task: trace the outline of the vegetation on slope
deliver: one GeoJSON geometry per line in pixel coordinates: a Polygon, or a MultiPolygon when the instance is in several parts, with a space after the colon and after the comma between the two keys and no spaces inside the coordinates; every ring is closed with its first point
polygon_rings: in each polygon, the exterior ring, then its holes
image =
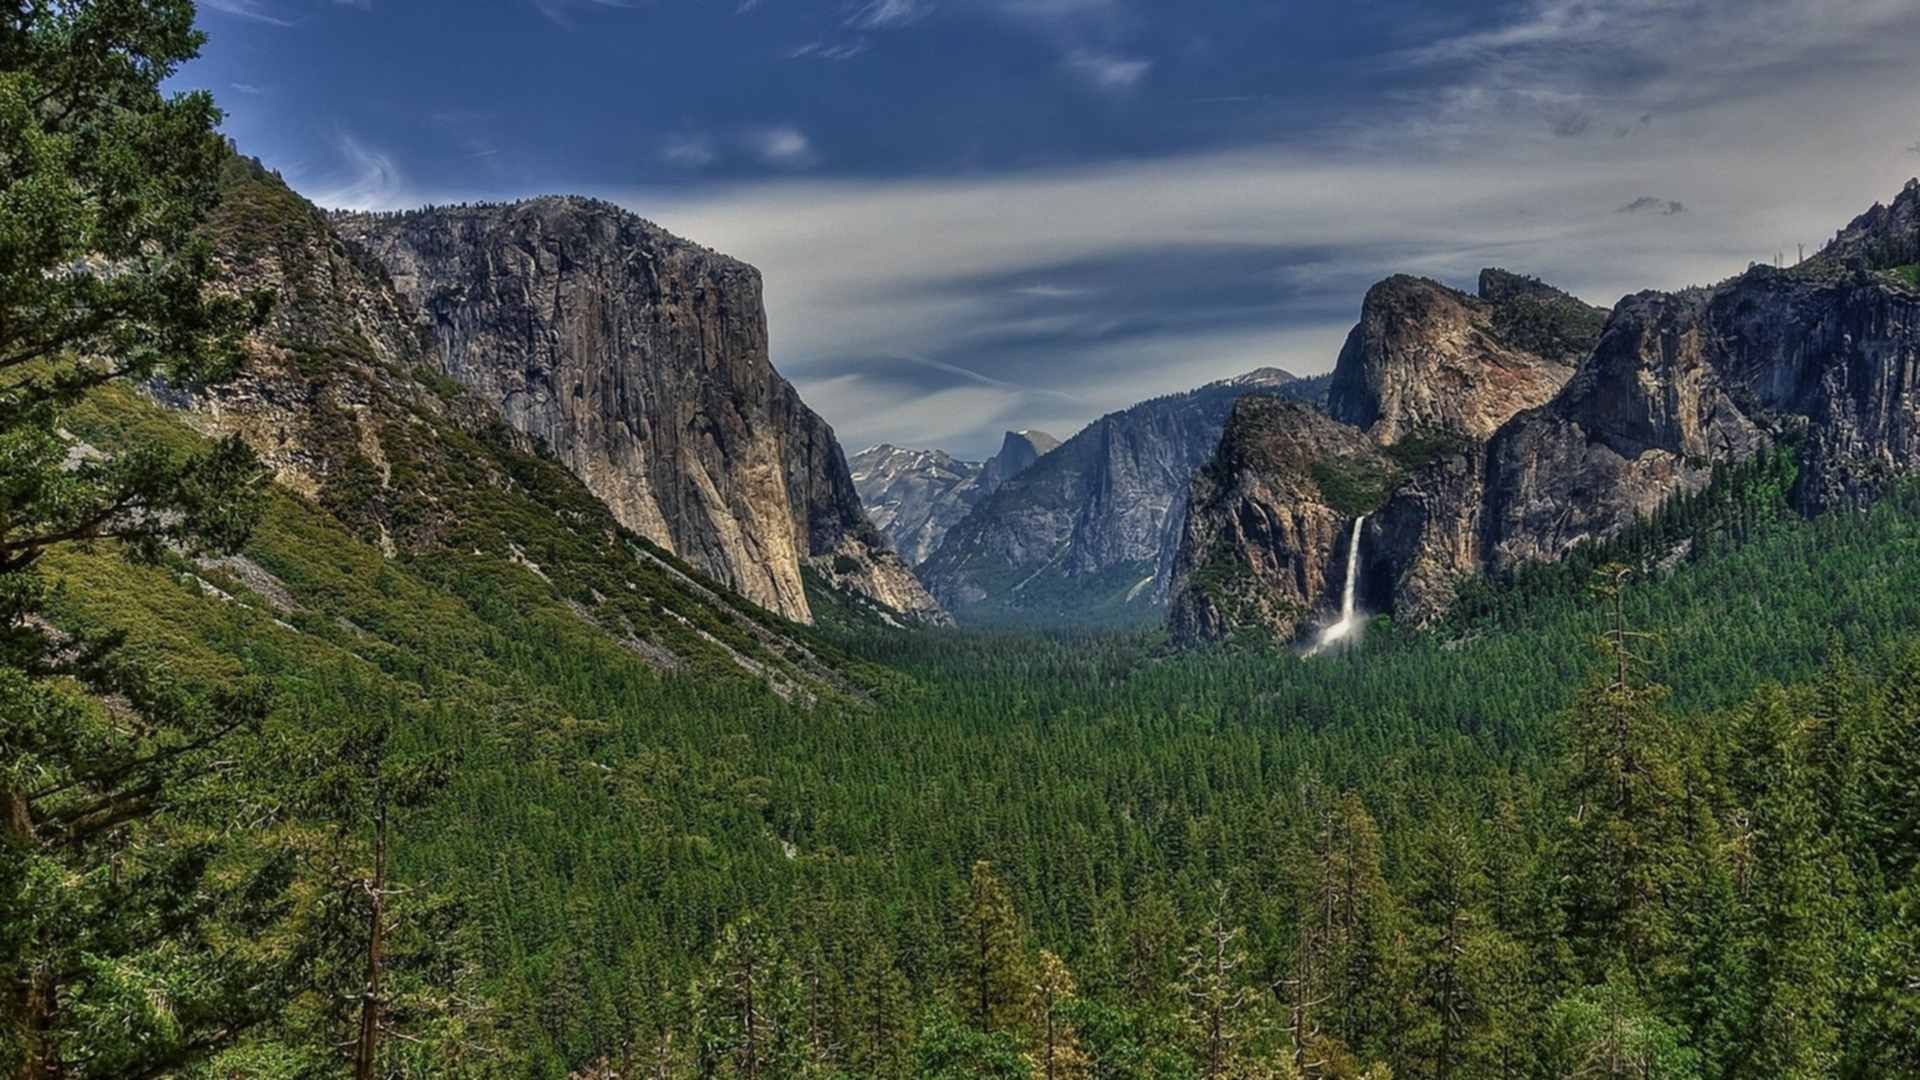
{"type": "MultiPolygon", "coordinates": [[[[1640,565],[1592,596],[1570,568],[1492,587],[1449,636],[1378,626],[1361,651],[1309,662],[1261,651],[1157,657],[1152,637],[884,632],[849,608],[838,637],[770,622],[614,528],[556,465],[432,410],[418,383],[397,382],[371,444],[339,428],[316,499],[264,488],[244,446],[205,441],[80,355],[123,355],[175,386],[226,372],[243,308],[204,301],[209,270],[190,228],[208,210],[212,112],[194,95],[168,115],[152,88],[196,43],[186,2],[23,6],[1,42],[0,108],[46,172],[45,197],[102,180],[88,153],[184,169],[162,232],[138,246],[177,257],[90,285],[73,267],[120,234],[71,205],[54,224],[0,200],[8,236],[51,226],[40,263],[8,278],[4,326],[61,330],[84,290],[136,284],[118,338],[17,361],[18,337],[0,343],[0,736],[0,1056],[16,1076],[1472,1077],[1880,1077],[1920,1073],[1920,642],[1920,493],[1902,489],[1866,515],[1804,521],[1772,511],[1783,479],[1767,462],[1602,550],[1640,565]],[[88,139],[66,139],[30,81],[75,62],[84,78],[132,81],[77,108],[106,110],[88,139]],[[191,136],[201,156],[99,138],[121,136],[191,136]],[[679,635],[662,656],[632,635],[638,623],[679,635]],[[741,660],[784,665],[790,693],[741,660]],[[411,520],[428,524],[390,552],[379,545],[411,520]],[[118,64],[129,47],[160,58],[152,69],[118,64]]],[[[386,362],[354,352],[310,369],[327,380],[386,362]]]]}

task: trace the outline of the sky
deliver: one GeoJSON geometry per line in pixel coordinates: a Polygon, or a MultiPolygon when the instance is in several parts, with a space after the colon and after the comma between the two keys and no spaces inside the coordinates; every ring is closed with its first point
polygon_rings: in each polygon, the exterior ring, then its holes
{"type": "Polygon", "coordinates": [[[986,457],[1007,429],[1038,428],[1066,437],[1100,414],[1269,364],[1307,375],[1330,370],[1369,284],[1392,272],[1419,273],[1469,290],[1483,265],[1533,273],[1600,305],[1639,290],[1711,283],[1757,262],[1809,252],[1920,169],[1920,0],[450,0],[199,0],[208,46],[175,82],[214,91],[236,142],[321,205],[367,209],[569,192],[607,197],[682,235],[758,265],[765,278],[774,362],[852,451],[882,441],[986,457]]]}

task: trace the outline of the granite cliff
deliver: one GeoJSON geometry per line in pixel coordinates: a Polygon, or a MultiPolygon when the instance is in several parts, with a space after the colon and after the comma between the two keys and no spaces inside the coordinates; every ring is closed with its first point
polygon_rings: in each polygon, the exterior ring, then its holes
{"type": "Polygon", "coordinates": [[[211,389],[152,385],[149,394],[205,434],[238,434],[270,465],[279,484],[302,498],[274,499],[269,552],[300,554],[287,566],[239,555],[202,566],[206,573],[234,577],[267,598],[289,632],[303,633],[384,664],[404,655],[418,627],[354,623],[318,580],[298,569],[304,559],[365,574],[366,554],[394,571],[378,588],[446,590],[430,602],[408,592],[406,603],[466,605],[527,620],[556,620],[570,634],[626,651],[660,672],[748,678],[793,701],[860,692],[813,634],[725,590],[697,568],[621,525],[603,502],[563,465],[536,452],[535,439],[507,426],[493,403],[445,376],[432,362],[433,345],[380,264],[333,228],[328,217],[255,162],[237,156],[227,164],[220,207],[207,228],[221,262],[237,287],[274,296],[269,320],[248,341],[249,364],[238,379],[211,389]]]}
{"type": "Polygon", "coordinates": [[[1340,528],[1326,528],[1327,497],[1302,483],[1300,476],[1357,475],[1337,526],[1364,512],[1362,569],[1368,606],[1419,622],[1444,610],[1463,575],[1506,572],[1612,535],[1677,495],[1704,487],[1717,464],[1745,460],[1764,448],[1790,444],[1800,462],[1794,501],[1807,514],[1865,504],[1920,460],[1920,180],[1852,222],[1820,254],[1789,270],[1758,265],[1712,288],[1630,295],[1605,316],[1531,280],[1489,270],[1471,301],[1439,286],[1396,277],[1375,288],[1339,362],[1330,399],[1331,417],[1369,435],[1384,453],[1373,461],[1326,435],[1320,418],[1235,413],[1215,464],[1197,482],[1173,625],[1184,640],[1217,640],[1250,628],[1288,639],[1331,603],[1340,528]],[[1313,522],[1313,527],[1249,529],[1247,521],[1313,522]],[[1208,608],[1210,595],[1259,599],[1208,608]],[[1273,566],[1299,570],[1276,586],[1273,566]]]}
{"type": "Polygon", "coordinates": [[[920,572],[936,596],[963,621],[1077,624],[1143,621],[1163,607],[1193,473],[1211,457],[1233,402],[1252,393],[1319,401],[1325,394],[1326,379],[1302,379],[1271,367],[1185,393],[1159,398],[1101,418],[1001,485],[952,528],[920,572]]]}
{"type": "Polygon", "coordinates": [[[340,214],[331,223],[344,240],[370,253],[417,312],[433,367],[494,407],[509,426],[561,461],[607,504],[619,521],[757,603],[801,622],[811,619],[802,567],[904,615],[938,620],[940,609],[867,520],[833,431],[770,365],[760,275],[751,267],[684,240],[611,204],[579,198],[542,198],[509,205],[434,208],[399,214],[340,214]]]}
{"type": "Polygon", "coordinates": [[[1058,440],[1045,432],[1027,430],[1005,433],[1001,450],[984,463],[959,460],[942,450],[916,450],[881,443],[850,458],[853,482],[871,521],[909,565],[920,565],[936,550],[948,531],[986,496],[1060,444],[1058,440]]]}

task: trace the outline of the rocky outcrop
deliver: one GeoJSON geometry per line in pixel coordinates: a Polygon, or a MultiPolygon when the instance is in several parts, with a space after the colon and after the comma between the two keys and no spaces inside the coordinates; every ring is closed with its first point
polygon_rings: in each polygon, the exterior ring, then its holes
{"type": "Polygon", "coordinates": [[[1588,366],[1553,404],[1517,418],[1495,438],[1488,464],[1485,539],[1488,567],[1500,572],[1525,561],[1554,558],[1576,543],[1607,536],[1676,494],[1704,486],[1716,462],[1739,461],[1785,437],[1799,441],[1802,467],[1795,498],[1807,513],[1860,504],[1880,494],[1893,477],[1920,465],[1920,291],[1881,269],[1823,261],[1786,271],[1761,266],[1719,287],[1676,294],[1643,293],[1624,301],[1588,366]]]}
{"type": "Polygon", "coordinates": [[[1364,300],[1361,317],[1340,353],[1329,394],[1328,411],[1335,419],[1366,429],[1384,445],[1415,433],[1442,431],[1485,440],[1515,413],[1547,402],[1564,386],[1598,335],[1607,313],[1537,281],[1492,268],[1481,273],[1480,296],[1471,296],[1422,277],[1394,276],[1372,287],[1364,300]]]}
{"type": "Polygon", "coordinates": [[[905,614],[937,618],[939,608],[864,517],[845,460],[831,430],[770,366],[760,275],[753,268],[672,235],[610,204],[577,198],[543,198],[510,205],[426,209],[406,214],[336,214],[335,230],[373,255],[420,312],[432,366],[496,407],[508,425],[568,466],[627,526],[765,607],[802,622],[810,619],[802,565],[905,614]]]}
{"type": "Polygon", "coordinates": [[[1277,369],[1264,369],[1191,392],[1153,400],[1099,419],[983,499],[948,535],[921,573],[937,597],[963,621],[1062,624],[1140,621],[1164,606],[1193,473],[1210,458],[1233,402],[1252,393],[1319,399],[1324,395],[1325,379],[1300,379],[1277,369]]]}
{"type": "Polygon", "coordinates": [[[1176,641],[1223,640],[1252,628],[1289,640],[1319,611],[1338,610],[1344,585],[1346,553],[1356,518],[1371,511],[1395,465],[1361,429],[1335,421],[1313,406],[1253,395],[1236,402],[1212,461],[1195,476],[1174,569],[1169,624],[1176,641]]]}
{"type": "Polygon", "coordinates": [[[1060,444],[1057,439],[1043,431],[1006,432],[1000,452],[984,463],[961,461],[942,450],[913,450],[882,444],[856,454],[850,461],[853,481],[871,521],[910,565],[921,565],[939,546],[948,531],[966,516],[973,506],[1060,444]]]}
{"type": "MultiPolygon", "coordinates": [[[[1794,499],[1808,513],[1863,504],[1920,464],[1920,183],[1914,181],[1893,201],[1855,219],[1821,254],[1790,270],[1760,266],[1713,288],[1629,296],[1616,307],[1577,372],[1549,399],[1503,418],[1503,411],[1537,396],[1551,366],[1581,343],[1590,316],[1536,282],[1490,271],[1482,276],[1480,308],[1425,282],[1394,278],[1368,295],[1368,311],[1342,354],[1331,405],[1333,414],[1382,442],[1393,467],[1390,493],[1367,521],[1363,570],[1374,607],[1417,622],[1444,609],[1462,575],[1507,572],[1526,562],[1559,558],[1575,545],[1607,538],[1677,495],[1704,487],[1718,463],[1739,461],[1784,442],[1797,448],[1800,467],[1794,499]],[[1506,376],[1524,367],[1533,372],[1522,393],[1506,376]]],[[[1271,566],[1305,567],[1300,582],[1269,584],[1271,599],[1237,606],[1243,621],[1195,608],[1174,624],[1189,640],[1218,639],[1251,625],[1286,635],[1298,629],[1300,603],[1313,603],[1314,568],[1337,556],[1337,542],[1309,528],[1252,530],[1213,520],[1195,522],[1188,531],[1213,549],[1182,556],[1182,565],[1257,580],[1271,566]],[[1319,552],[1263,545],[1320,544],[1319,552]]],[[[1275,476],[1215,477],[1214,488],[1310,500],[1291,461],[1275,476]]],[[[1324,521],[1322,510],[1304,503],[1287,508],[1294,521],[1324,521]]],[[[1213,515],[1246,513],[1230,499],[1213,515]]],[[[1242,454],[1253,471],[1276,466],[1242,454]]]]}
{"type": "Polygon", "coordinates": [[[1019,475],[1061,444],[1059,439],[1044,431],[1028,429],[1005,432],[1001,449],[981,467],[977,483],[974,487],[976,501],[994,493],[1008,480],[1019,475]]]}
{"type": "MultiPolygon", "coordinates": [[[[516,618],[578,620],[659,671],[705,678],[743,676],[796,703],[866,693],[783,619],[728,592],[689,565],[621,527],[607,507],[562,465],[534,454],[534,438],[506,427],[494,405],[439,373],[411,302],[395,290],[383,267],[333,229],[328,218],[255,161],[235,157],[226,166],[219,207],[206,228],[227,280],[237,288],[274,297],[268,322],[247,340],[248,364],[237,379],[215,387],[149,386],[149,393],[203,433],[241,436],[306,505],[269,512],[283,530],[267,548],[306,547],[323,560],[364,565],[364,553],[329,548],[343,541],[335,522],[392,560],[412,562],[415,572],[395,576],[405,588],[447,591],[406,595],[408,611],[510,598],[516,618]]],[[[335,619],[314,617],[327,604],[323,584],[276,574],[248,556],[220,569],[251,587],[271,608],[321,637],[341,628],[335,619]]],[[[353,646],[408,636],[400,627],[348,625],[353,646]]]]}

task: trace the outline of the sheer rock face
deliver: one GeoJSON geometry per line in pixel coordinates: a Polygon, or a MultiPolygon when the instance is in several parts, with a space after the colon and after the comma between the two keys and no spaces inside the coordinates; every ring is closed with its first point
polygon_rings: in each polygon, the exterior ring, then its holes
{"type": "Polygon", "coordinates": [[[1366,429],[1384,445],[1418,432],[1445,431],[1484,441],[1515,413],[1548,402],[1573,375],[1575,363],[1591,346],[1607,313],[1532,279],[1489,268],[1481,273],[1480,296],[1471,296],[1426,279],[1397,275],[1375,285],[1365,297],[1360,321],[1351,332],[1339,358],[1329,396],[1329,413],[1336,419],[1366,429]]]}
{"type": "Polygon", "coordinates": [[[1342,498],[1324,489],[1320,479],[1330,462],[1351,473],[1386,473],[1393,465],[1362,430],[1336,421],[1310,405],[1254,395],[1236,402],[1213,460],[1196,475],[1174,567],[1169,626],[1176,641],[1224,640],[1245,629],[1259,629],[1284,639],[1293,638],[1315,613],[1338,611],[1344,589],[1345,565],[1357,507],[1331,505],[1342,498]]]}
{"type": "Polygon", "coordinates": [[[913,450],[882,443],[851,458],[852,478],[870,519],[909,565],[920,565],[936,550],[948,531],[985,497],[1060,443],[1046,432],[1030,431],[1006,432],[1001,451],[984,463],[961,461],[942,450],[913,450]]]}
{"type": "Polygon", "coordinates": [[[964,620],[1069,623],[1140,620],[1164,605],[1193,475],[1211,456],[1233,401],[1253,393],[1320,398],[1325,380],[1298,378],[1276,369],[1264,369],[1188,393],[1157,399],[1101,418],[1006,482],[950,530],[921,573],[938,598],[964,620]]]}
{"type": "Polygon", "coordinates": [[[685,241],[609,204],[574,198],[541,198],[513,205],[433,209],[398,215],[336,215],[335,229],[373,254],[419,311],[429,334],[433,366],[496,406],[506,422],[564,462],[626,525],[769,609],[800,621],[811,620],[801,576],[802,563],[902,613],[938,619],[938,607],[866,520],[833,432],[770,366],[760,275],[751,267],[685,241]]]}
{"type": "Polygon", "coordinates": [[[1696,490],[1709,480],[1714,461],[1741,460],[1789,433],[1801,439],[1802,469],[1796,499],[1807,513],[1862,503],[1881,493],[1889,479],[1920,464],[1920,399],[1914,392],[1920,373],[1920,292],[1874,270],[1815,265],[1788,271],[1760,267],[1715,289],[1676,294],[1644,293],[1625,301],[1590,363],[1554,404],[1516,419],[1494,441],[1488,464],[1487,551],[1490,568],[1501,571],[1526,560],[1554,558],[1581,540],[1607,536],[1681,490],[1696,490]]]}
{"type": "MultiPolygon", "coordinates": [[[[1517,394],[1497,377],[1516,372],[1515,346],[1540,378],[1581,340],[1590,317],[1539,283],[1492,271],[1482,276],[1478,306],[1429,283],[1394,278],[1376,288],[1339,364],[1329,408],[1388,448],[1392,489],[1363,530],[1363,592],[1374,609],[1419,622],[1444,610],[1460,577],[1559,557],[1577,543],[1606,538],[1676,495],[1706,485],[1715,462],[1741,460],[1788,438],[1799,447],[1801,469],[1795,499],[1809,513],[1869,502],[1896,477],[1920,469],[1920,182],[1913,182],[1892,203],[1856,218],[1819,256],[1789,270],[1759,266],[1714,288],[1629,296],[1616,307],[1576,373],[1548,399],[1502,416],[1538,396],[1542,381],[1517,394]]],[[[1300,607],[1325,602],[1325,564],[1339,559],[1341,536],[1325,528],[1327,506],[1299,483],[1300,465],[1288,457],[1277,475],[1257,475],[1277,459],[1242,453],[1228,461],[1231,425],[1218,463],[1207,473],[1206,521],[1197,481],[1190,541],[1212,548],[1182,554],[1182,566],[1269,581],[1270,596],[1224,617],[1176,602],[1175,630],[1188,640],[1217,639],[1254,625],[1288,636],[1298,630],[1300,607]],[[1264,518],[1220,491],[1268,492],[1290,504],[1262,501],[1264,518]],[[1230,519],[1294,522],[1294,526],[1257,529],[1230,519]],[[1272,567],[1298,568],[1291,582],[1272,567]]],[[[1294,439],[1295,453],[1310,453],[1317,436],[1294,439]]],[[[1293,417],[1310,431],[1319,420],[1293,417]]]]}
{"type": "Polygon", "coordinates": [[[1047,432],[1029,429],[1005,433],[1001,449],[981,467],[975,500],[993,494],[1008,480],[1020,474],[1044,456],[1061,445],[1060,440],[1047,432]]]}
{"type": "Polygon", "coordinates": [[[1397,447],[1397,488],[1369,524],[1371,561],[1367,583],[1378,607],[1419,622],[1449,605],[1458,579],[1478,571],[1482,561],[1481,514],[1488,441],[1517,414],[1551,401],[1573,378],[1575,367],[1598,340],[1609,314],[1533,278],[1491,268],[1480,273],[1477,296],[1470,296],[1427,280],[1397,276],[1372,288],[1337,366],[1329,411],[1338,419],[1365,428],[1379,443],[1397,447]]]}

